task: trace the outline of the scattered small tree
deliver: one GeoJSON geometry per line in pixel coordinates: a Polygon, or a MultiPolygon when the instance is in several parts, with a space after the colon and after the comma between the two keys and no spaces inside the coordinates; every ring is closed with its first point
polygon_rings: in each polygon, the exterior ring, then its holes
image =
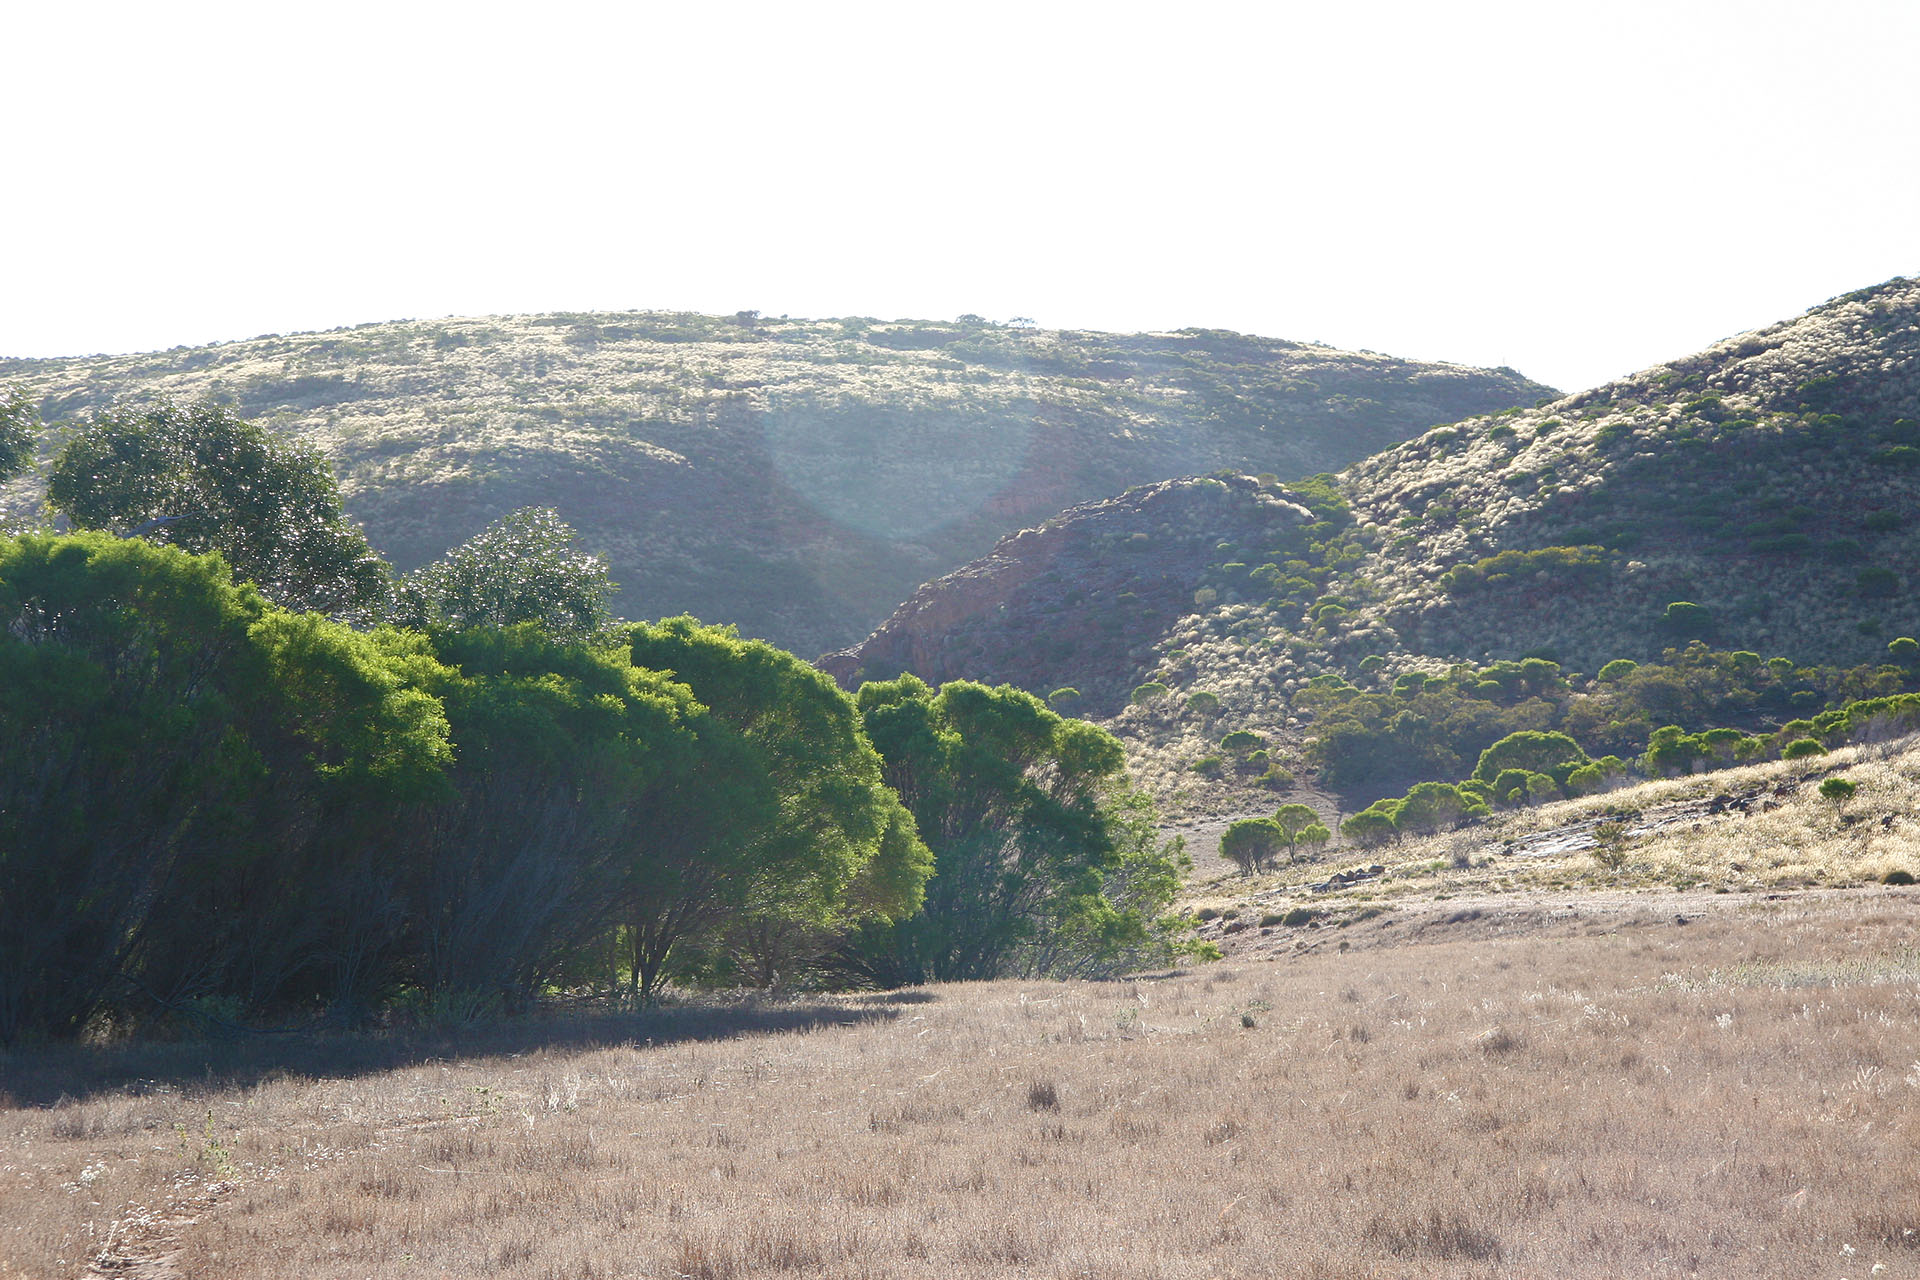
{"type": "Polygon", "coordinates": [[[1817,790],[1820,796],[1834,805],[1836,815],[1843,815],[1848,802],[1854,797],[1858,789],[1858,784],[1850,780],[1838,776],[1825,779],[1817,790]]]}
{"type": "Polygon", "coordinates": [[[1221,837],[1220,850],[1222,856],[1239,867],[1244,875],[1250,876],[1256,870],[1269,865],[1276,851],[1290,843],[1290,839],[1273,819],[1256,818],[1238,820],[1229,825],[1221,837]]]}
{"type": "Polygon", "coordinates": [[[1273,820],[1282,834],[1285,846],[1291,851],[1297,847],[1304,832],[1319,822],[1317,814],[1307,805],[1296,803],[1281,806],[1275,814],[1273,820]]]}
{"type": "Polygon", "coordinates": [[[1601,867],[1615,872],[1626,864],[1628,831],[1625,823],[1618,821],[1606,821],[1597,825],[1593,832],[1595,843],[1593,854],[1595,860],[1601,867]]]}
{"type": "Polygon", "coordinates": [[[1397,831],[1395,820],[1396,801],[1378,802],[1344,820],[1340,828],[1343,834],[1360,846],[1370,848],[1385,844],[1395,838],[1397,831]]]}
{"type": "Polygon", "coordinates": [[[1469,803],[1454,785],[1435,781],[1417,783],[1404,797],[1396,820],[1399,828],[1423,834],[1431,834],[1450,829],[1458,824],[1469,803]]]}

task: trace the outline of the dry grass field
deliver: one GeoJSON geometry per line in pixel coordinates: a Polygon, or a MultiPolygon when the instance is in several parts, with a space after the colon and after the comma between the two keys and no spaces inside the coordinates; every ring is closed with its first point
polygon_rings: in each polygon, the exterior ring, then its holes
{"type": "Polygon", "coordinates": [[[1610,917],[1553,917],[1513,933],[1351,930],[1306,950],[1113,984],[994,983],[880,995],[490,1028],[463,1042],[390,1039],[0,1057],[0,1276],[890,1277],[1911,1276],[1920,1273],[1920,936],[1910,889],[1801,896],[1693,895],[1712,909],[1676,913],[1660,893],[1610,917]]]}

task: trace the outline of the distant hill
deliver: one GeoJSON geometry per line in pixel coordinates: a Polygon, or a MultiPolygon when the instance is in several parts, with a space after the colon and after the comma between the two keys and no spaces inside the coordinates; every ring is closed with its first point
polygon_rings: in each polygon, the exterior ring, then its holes
{"type": "Polygon", "coordinates": [[[1648,658],[1697,636],[1722,647],[1853,664],[1881,655],[1888,639],[1920,627],[1920,282],[1902,279],[1833,300],[1800,316],[1580,395],[1428,433],[1348,469],[1342,485],[1375,551],[1349,580],[1369,597],[1342,620],[1343,639],[1437,657],[1502,658],[1537,650],[1588,673],[1614,657],[1648,658]],[[1669,614],[1674,601],[1700,606],[1669,614]]]}
{"type": "MultiPolygon", "coordinates": [[[[78,418],[127,396],[212,397],[319,445],[335,461],[352,513],[401,569],[424,562],[520,505],[554,505],[613,566],[619,612],[641,618],[688,611],[809,654],[855,642],[919,585],[988,550],[1000,536],[1132,485],[1223,469],[1290,476],[1338,468],[1444,421],[1534,402],[1551,391],[1508,370],[1476,370],[1209,330],[1124,336],[958,322],[811,321],[653,313],[598,313],[401,322],[139,355],[0,361],[0,378],[29,386],[49,422],[78,418]]],[[[15,513],[38,500],[24,482],[5,495],[15,513]]]]}
{"type": "Polygon", "coordinates": [[[1196,585],[1218,561],[1221,542],[1300,540],[1315,517],[1307,507],[1250,476],[1174,480],[1130,490],[1123,496],[1075,507],[1041,526],[1004,538],[989,555],[922,587],[861,645],[823,658],[817,663],[850,688],[867,679],[888,679],[908,670],[933,683],[963,678],[1017,685],[1043,694],[1069,686],[1074,694],[1060,709],[1082,716],[1109,717],[1126,705],[1140,667],[1160,660],[1154,643],[1177,621],[1195,610],[1196,585]]]}
{"type": "MultiPolygon", "coordinates": [[[[1882,661],[1890,638],[1920,634],[1920,281],[1900,280],[1838,298],[1801,316],[1585,393],[1445,425],[1351,466],[1329,486],[1257,486],[1277,503],[1310,503],[1315,519],[1223,522],[1221,538],[1181,564],[1186,577],[1155,592],[1192,601],[1175,616],[1143,611],[1121,662],[1096,623],[1078,622],[1055,630],[1042,667],[1035,636],[1010,623],[997,640],[972,566],[944,581],[970,585],[963,648],[982,677],[1111,689],[1164,683],[1168,695],[1105,713],[1133,749],[1138,770],[1162,796],[1234,789],[1232,775],[1210,780],[1191,772],[1217,754],[1222,731],[1243,729],[1268,739],[1277,760],[1298,749],[1312,718],[1293,698],[1308,680],[1331,675],[1384,689],[1396,674],[1541,655],[1588,677],[1613,658],[1652,659],[1692,641],[1810,664],[1882,661]]],[[[870,640],[836,661],[844,667],[927,664],[928,643],[903,644],[916,619],[951,612],[935,583],[870,640]]],[[[1121,563],[1143,512],[1125,500],[1084,511],[1075,538],[1121,563]]],[[[1001,579],[1025,581],[1017,542],[1003,543],[986,565],[1001,579]]],[[[1010,597],[1006,614],[1019,622],[1030,610],[1010,597]]]]}

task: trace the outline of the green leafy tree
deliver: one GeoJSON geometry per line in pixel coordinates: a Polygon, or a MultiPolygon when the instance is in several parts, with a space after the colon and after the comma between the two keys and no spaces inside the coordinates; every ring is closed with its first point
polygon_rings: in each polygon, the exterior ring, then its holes
{"type": "Polygon", "coordinates": [[[1563,733],[1552,731],[1523,730],[1503,737],[1482,752],[1473,774],[1476,779],[1496,782],[1502,772],[1511,769],[1550,773],[1562,776],[1574,767],[1588,763],[1587,754],[1574,739],[1563,733]]]}
{"type": "Polygon", "coordinates": [[[1830,777],[1822,781],[1819,790],[1819,795],[1833,805],[1837,814],[1843,814],[1847,804],[1857,794],[1858,784],[1851,780],[1839,777],[1830,777]]]}
{"type": "Polygon", "coordinates": [[[604,561],[580,548],[576,532],[551,509],[530,507],[508,514],[437,561],[405,576],[398,588],[397,620],[410,627],[503,628],[530,622],[561,641],[586,641],[607,633],[612,621],[608,606],[613,587],[604,561]]]}
{"type": "Polygon", "coordinates": [[[1494,797],[1497,803],[1512,806],[1524,805],[1526,801],[1528,771],[1520,768],[1502,768],[1492,782],[1494,797]]]}
{"type": "Polygon", "coordinates": [[[25,471],[34,461],[40,422],[37,410],[24,388],[17,386],[0,387],[0,481],[5,481],[25,471]]]}
{"type": "Polygon", "coordinates": [[[303,442],[282,439],[220,406],[162,404],[148,409],[122,408],[103,413],[66,443],[54,462],[48,485],[48,503],[80,529],[98,529],[200,553],[219,552],[238,580],[254,583],[272,601],[286,608],[365,617],[383,608],[390,590],[388,569],[346,517],[336,482],[319,452],[303,442]]]}
{"type": "MultiPolygon", "coordinates": [[[[628,630],[629,652],[634,665],[661,672],[689,686],[695,698],[740,739],[746,766],[770,788],[772,806],[755,821],[736,813],[722,840],[729,876],[697,883],[707,903],[673,902],[649,891],[650,913],[636,917],[636,930],[663,941],[661,919],[687,920],[682,936],[719,927],[708,949],[723,952],[732,972],[764,987],[818,963],[847,930],[864,921],[890,922],[911,915],[920,905],[933,862],[909,814],[883,780],[881,759],[868,741],[855,702],[821,671],[776,647],[684,616],[628,630]]],[[[676,883],[693,888],[697,880],[684,875],[676,883]]]]}
{"type": "Polygon", "coordinates": [[[1566,789],[1570,796],[1580,797],[1596,794],[1606,789],[1606,776],[1604,770],[1597,764],[1585,764],[1571,771],[1568,776],[1566,789]]]}
{"type": "Polygon", "coordinates": [[[1378,847],[1392,840],[1397,833],[1395,818],[1397,801],[1379,801],[1342,821],[1340,825],[1341,832],[1354,843],[1366,848],[1378,847]]]}
{"type": "Polygon", "coordinates": [[[1275,820],[1262,818],[1238,820],[1230,824],[1220,837],[1220,855],[1239,867],[1244,875],[1249,876],[1270,863],[1277,850],[1288,845],[1289,841],[1275,820]]]}
{"type": "Polygon", "coordinates": [[[1659,777],[1690,772],[1696,763],[1711,753],[1700,736],[1687,734],[1680,726],[1668,725],[1656,730],[1650,738],[1647,750],[1643,758],[1643,767],[1650,776],[1659,777]]]}
{"type": "Polygon", "coordinates": [[[1110,797],[1104,813],[1115,851],[1101,872],[1099,892],[1061,920],[1059,929],[1034,937],[1026,960],[1033,971],[1065,978],[1097,979],[1165,964],[1176,954],[1210,959],[1208,948],[1186,936],[1195,922],[1187,916],[1168,914],[1166,909],[1183,888],[1192,866],[1181,839],[1162,841],[1158,814],[1149,798],[1135,791],[1110,797]]]}
{"type": "Polygon", "coordinates": [[[1398,828],[1425,834],[1433,834],[1458,825],[1470,802],[1454,785],[1436,781],[1429,781],[1415,784],[1404,798],[1396,818],[1398,828]]]}
{"type": "Polygon", "coordinates": [[[0,541],[0,1041],[28,1031],[71,1036],[108,1005],[136,998],[163,1006],[217,990],[266,1001],[297,991],[326,998],[341,973],[309,926],[316,892],[338,867],[365,853],[374,810],[426,796],[449,757],[440,705],[410,689],[404,665],[373,641],[316,618],[274,611],[255,589],[233,583],[220,560],[90,532],[70,537],[32,535],[0,541]]]}
{"type": "Polygon", "coordinates": [[[1284,846],[1291,852],[1300,842],[1300,837],[1303,832],[1319,822],[1318,816],[1310,807],[1303,804],[1292,803],[1280,806],[1272,818],[1282,834],[1284,846]]]}
{"type": "Polygon", "coordinates": [[[1151,933],[1177,882],[1178,849],[1141,834],[1143,804],[1125,784],[1124,755],[1116,739],[1095,726],[1059,717],[1029,693],[959,681],[935,691],[910,675],[863,686],[856,696],[868,736],[883,758],[884,776],[911,812],[936,862],[922,909],[904,921],[860,929],[840,957],[846,972],[883,985],[1097,969],[1125,958],[1114,953],[1065,955],[1050,940],[1070,936],[1095,947],[1124,934],[1137,939],[1151,933]],[[1131,856],[1130,883],[1156,887],[1116,902],[1111,887],[1131,856]]]}

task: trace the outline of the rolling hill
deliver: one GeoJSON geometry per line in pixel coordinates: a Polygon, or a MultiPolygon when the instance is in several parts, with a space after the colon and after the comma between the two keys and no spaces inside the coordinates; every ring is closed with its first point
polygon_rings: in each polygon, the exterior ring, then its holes
{"type": "MultiPolygon", "coordinates": [[[[1223,730],[1245,729],[1268,739],[1275,759],[1298,752],[1313,714],[1296,696],[1314,679],[1354,680],[1383,689],[1397,676],[1539,656],[1589,677],[1614,658],[1650,660],[1693,642],[1811,665],[1880,661],[1890,639],[1920,630],[1920,280],[1897,279],[1594,390],[1441,426],[1304,487],[1221,478],[1223,490],[1261,490],[1275,519],[1222,521],[1217,540],[1192,542],[1161,597],[1192,600],[1175,615],[1143,610],[1121,661],[1094,622],[1059,627],[1042,666],[1029,627],[991,625],[1001,606],[970,594],[963,646],[978,678],[1109,690],[1102,712],[1131,746],[1139,773],[1164,798],[1234,789],[1234,776],[1195,776],[1218,752],[1223,730]],[[1118,709],[1109,691],[1145,684],[1169,691],[1118,709]],[[1276,514],[1303,504],[1314,509],[1311,524],[1276,514]]],[[[940,596],[980,577],[973,566],[933,586],[835,664],[843,671],[926,665],[927,645],[903,642],[921,619],[955,612],[940,596]]],[[[1121,558],[1146,517],[1141,494],[1081,513],[1077,538],[1121,558]]],[[[993,573],[1010,581],[1042,576],[1018,567],[1018,541],[997,548],[993,573]]],[[[1015,598],[1004,611],[1019,619],[1029,611],[1015,598]]]]}
{"type": "MultiPolygon", "coordinates": [[[[1117,335],[1003,326],[972,318],[952,323],[766,319],[745,311],[729,319],[677,313],[561,314],[401,322],[136,355],[0,362],[0,380],[25,384],[50,422],[76,419],[127,397],[212,398],[319,445],[335,463],[351,513],[400,569],[419,565],[521,505],[553,505],[613,567],[619,612],[636,618],[690,612],[810,654],[858,641],[917,586],[988,550],[1000,536],[1133,485],[1221,469],[1292,476],[1345,465],[1440,422],[1538,400],[1548,390],[1508,370],[1485,371],[1215,331],[1117,335]]],[[[6,494],[15,515],[37,507],[30,482],[6,494]]]]}

